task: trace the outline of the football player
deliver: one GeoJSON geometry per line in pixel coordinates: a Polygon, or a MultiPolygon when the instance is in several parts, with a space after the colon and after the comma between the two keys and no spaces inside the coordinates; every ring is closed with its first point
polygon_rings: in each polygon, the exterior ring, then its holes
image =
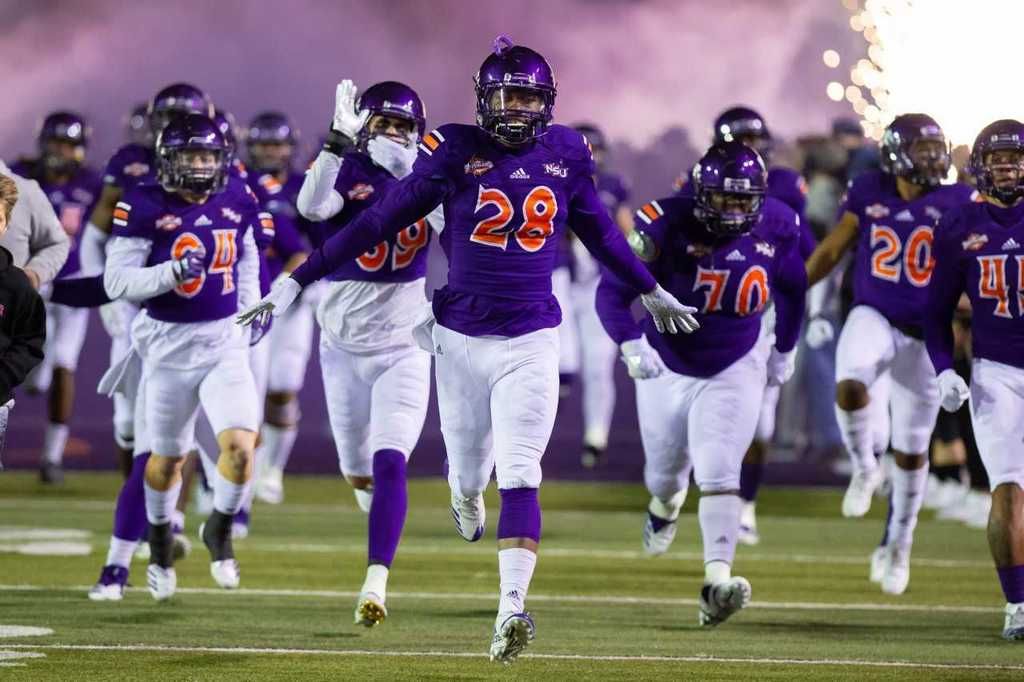
{"type": "Polygon", "coordinates": [[[134,144],[144,147],[148,147],[152,146],[153,140],[153,135],[150,127],[148,115],[148,102],[141,102],[135,106],[124,120],[126,144],[134,144]]]}
{"type": "MultiPolygon", "coordinates": [[[[642,300],[664,329],[691,332],[697,325],[692,312],[661,287],[632,253],[598,197],[592,178],[595,169],[583,136],[568,128],[551,124],[556,91],[553,70],[540,54],[501,35],[475,77],[478,126],[448,124],[424,136],[413,171],[372,207],[314,251],[289,279],[280,280],[260,304],[240,317],[242,323],[286,310],[306,285],[335,271],[381,242],[391,242],[410,225],[443,203],[446,224],[440,239],[449,261],[448,284],[435,292],[432,303],[434,319],[426,319],[418,331],[429,339],[435,354],[440,417],[448,456],[452,511],[459,534],[468,541],[480,540],[484,532],[483,492],[495,468],[502,502],[497,530],[500,598],[490,650],[492,661],[512,662],[534,636],[534,625],[524,606],[535,563],[542,522],[537,491],[541,480],[540,460],[552,431],[558,396],[558,307],[550,289],[557,244],[569,226],[602,263],[643,294],[642,300]]],[[[327,142],[345,148],[354,144],[352,129],[334,129],[327,142]]]]}
{"type": "MultiPolygon", "coordinates": [[[[805,260],[813,252],[816,242],[805,215],[806,201],[806,184],[800,173],[787,167],[771,164],[775,141],[763,117],[754,109],[738,105],[724,111],[714,120],[713,143],[739,141],[756,150],[768,167],[766,195],[778,199],[794,210],[800,220],[800,253],[805,260]]],[[[755,545],[760,541],[756,523],[756,498],[762,480],[767,449],[774,436],[777,408],[781,386],[768,386],[764,392],[760,417],[754,439],[744,459],[741,472],[741,497],[744,501],[739,539],[742,544],[755,545]]],[[[774,324],[774,312],[770,307],[762,317],[764,335],[771,336],[774,324]]],[[[677,184],[681,196],[693,196],[693,187],[687,178],[680,178],[677,184]]],[[[764,344],[766,349],[771,348],[771,342],[764,344]]]]}
{"type": "Polygon", "coordinates": [[[937,376],[939,398],[944,409],[953,413],[969,398],[973,429],[993,494],[988,526],[988,542],[1006,600],[1003,638],[1024,641],[1024,448],[1021,437],[1024,420],[1024,189],[1024,123],[1014,120],[999,120],[984,128],[975,140],[970,159],[970,170],[985,201],[964,205],[945,214],[936,230],[935,263],[925,319],[927,349],[937,376]],[[952,321],[962,293],[970,299],[973,359],[970,374],[970,387],[953,369],[954,338],[952,321]]]}
{"type": "Polygon", "coordinates": [[[177,581],[173,566],[171,518],[181,485],[180,472],[184,457],[192,448],[197,411],[202,406],[216,434],[220,452],[214,484],[214,510],[200,532],[211,555],[211,574],[220,586],[230,589],[239,585],[239,571],[231,543],[231,525],[251,478],[253,450],[258,426],[256,390],[248,359],[248,338],[229,319],[259,298],[259,258],[255,234],[273,229],[270,215],[262,212],[244,183],[228,183],[230,160],[227,144],[213,120],[200,114],[189,114],[175,118],[161,130],[156,145],[157,183],[142,183],[124,194],[113,217],[115,231],[107,249],[109,263],[104,273],[104,286],[110,297],[146,303],[131,329],[131,350],[104,378],[132,385],[131,375],[139,374],[140,416],[148,428],[152,453],[145,466],[145,501],[151,557],[147,575],[150,592],[157,601],[172,597],[177,581]]]}
{"type": "MultiPolygon", "coordinates": [[[[270,330],[267,344],[261,344],[267,362],[265,416],[261,431],[262,443],[257,452],[257,476],[254,491],[258,498],[273,505],[283,502],[283,473],[297,436],[300,413],[297,394],[303,385],[314,333],[314,307],[303,300],[304,305],[297,305],[270,330]]],[[[298,131],[286,116],[278,112],[263,112],[254,117],[246,129],[245,139],[251,173],[250,184],[262,206],[274,216],[279,242],[287,235],[289,243],[286,250],[279,243],[267,255],[269,281],[288,274],[303,261],[309,249],[310,226],[297,212],[296,201],[305,176],[293,169],[293,157],[299,141],[298,131]]]]}
{"type": "Polygon", "coordinates": [[[925,350],[923,338],[923,312],[934,261],[932,257],[933,229],[945,211],[971,201],[973,190],[964,184],[943,185],[951,164],[948,143],[939,125],[926,114],[898,115],[886,129],[881,142],[882,170],[864,173],[851,183],[840,209],[839,221],[806,262],[811,285],[826,277],[847,250],[855,245],[854,305],[839,337],[836,355],[836,415],[844,443],[852,459],[853,473],[842,503],[843,516],[860,517],[868,511],[874,491],[883,481],[883,471],[876,459],[873,433],[877,406],[871,406],[871,392],[882,375],[890,373],[891,444],[895,466],[891,472],[891,507],[885,543],[873,552],[871,574],[888,594],[903,594],[909,581],[910,555],[914,532],[927,481],[928,447],[939,406],[939,390],[925,350]]]}
{"type": "MultiPolygon", "coordinates": [[[[118,149],[107,164],[102,192],[92,212],[83,234],[80,249],[81,266],[84,274],[93,275],[103,272],[105,261],[105,244],[112,230],[114,214],[120,212],[117,205],[125,191],[144,181],[152,181],[157,176],[153,147],[132,142],[118,149]]],[[[152,141],[172,118],[188,113],[199,113],[209,116],[213,114],[213,107],[207,95],[190,84],[177,83],[160,90],[147,105],[147,118],[152,141]]],[[[127,332],[139,307],[127,301],[115,301],[100,308],[102,321],[111,338],[111,364],[118,362],[127,352],[130,342],[127,332]]],[[[133,439],[133,404],[120,393],[114,396],[114,428],[116,445],[122,470],[127,471],[132,467],[133,439]]]]}
{"type": "MultiPolygon", "coordinates": [[[[78,239],[87,217],[100,194],[101,184],[99,176],[84,164],[90,131],[85,120],[75,112],[57,111],[45,117],[37,137],[39,158],[17,162],[11,166],[13,172],[38,182],[50,201],[69,239],[71,247],[67,260],[57,276],[57,280],[80,274],[78,239]]],[[[46,429],[40,467],[40,478],[45,483],[59,483],[63,481],[62,457],[69,433],[68,425],[74,401],[74,374],[87,330],[88,311],[48,302],[46,316],[48,327],[44,361],[33,375],[36,390],[41,392],[49,389],[49,422],[46,429]]]]}
{"type": "Polygon", "coordinates": [[[765,385],[780,386],[794,372],[793,352],[803,315],[807,279],[799,249],[800,225],[798,216],[782,202],[766,197],[767,172],[757,152],[738,141],[715,143],[693,169],[694,197],[672,197],[648,203],[640,209],[629,243],[659,281],[682,301],[703,311],[701,330],[690,336],[669,336],[634,321],[630,309],[636,292],[613,276],[605,274],[598,288],[597,310],[610,336],[618,343],[631,376],[637,379],[637,408],[645,456],[645,482],[652,496],[643,533],[644,550],[651,555],[664,554],[675,536],[677,519],[686,495],[691,469],[701,494],[697,512],[703,536],[705,575],[700,597],[699,623],[714,627],[748,604],[752,589],[747,579],[730,575],[742,510],[740,464],[755,434],[765,385]],[[765,353],[761,317],[771,300],[777,312],[773,347],[765,353]]]}
{"type": "MultiPolygon", "coordinates": [[[[570,308],[572,315],[568,323],[574,325],[579,352],[584,430],[581,463],[585,468],[593,468],[600,462],[606,449],[615,400],[614,368],[618,353],[618,347],[608,336],[598,318],[595,306],[595,295],[600,273],[598,265],[579,240],[570,240],[574,267],[570,292],[572,301],[570,308]]],[[[596,169],[595,182],[599,196],[622,231],[627,234],[632,228],[632,214],[626,203],[629,197],[629,190],[623,178],[609,170],[606,164],[608,153],[604,132],[592,124],[578,124],[573,127],[584,136],[591,147],[596,169]]]]}
{"type": "MultiPolygon", "coordinates": [[[[430,230],[426,220],[417,220],[408,227],[330,273],[316,317],[321,329],[320,356],[328,411],[342,474],[353,487],[359,508],[368,513],[369,552],[367,574],[356,605],[354,622],[371,628],[386,619],[386,583],[405,520],[407,505],[405,466],[420,435],[429,399],[430,354],[418,346],[411,333],[426,305],[425,279],[430,230]]],[[[417,144],[425,132],[425,109],[414,89],[392,80],[370,86],[356,102],[354,83],[345,80],[337,86],[333,127],[354,144],[329,141],[311,166],[298,197],[299,210],[306,219],[324,222],[324,236],[336,235],[384,197],[412,170],[417,144]]],[[[293,329],[284,326],[290,314],[277,318],[275,327],[291,335],[293,329]]]]}

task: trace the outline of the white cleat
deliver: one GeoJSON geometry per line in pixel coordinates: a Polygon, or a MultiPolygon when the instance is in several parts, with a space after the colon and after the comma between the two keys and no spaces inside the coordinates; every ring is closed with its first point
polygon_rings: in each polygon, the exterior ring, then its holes
{"type": "Polygon", "coordinates": [[[148,562],[151,556],[150,548],[148,542],[140,541],[133,555],[137,559],[148,562]]]}
{"type": "Polygon", "coordinates": [[[887,569],[889,554],[886,546],[878,546],[872,553],[870,563],[870,572],[869,576],[870,582],[877,584],[881,584],[884,576],[887,569]]]}
{"type": "Polygon", "coordinates": [[[903,549],[894,547],[889,550],[884,573],[881,582],[881,588],[884,593],[894,595],[901,595],[906,591],[910,576],[910,548],[903,549]]]}
{"type": "Polygon", "coordinates": [[[128,568],[113,565],[103,566],[99,580],[88,592],[89,599],[93,601],[122,601],[129,572],[128,568]]]}
{"type": "Polygon", "coordinates": [[[163,568],[156,564],[149,564],[147,568],[147,583],[151,596],[158,601],[164,601],[170,599],[174,594],[176,590],[176,574],[174,568],[163,568]]]}
{"type": "Polygon", "coordinates": [[[247,524],[236,522],[232,522],[231,536],[232,540],[243,540],[247,538],[249,534],[249,527],[247,524]]]}
{"type": "Polygon", "coordinates": [[[677,531],[677,521],[668,522],[655,532],[652,520],[650,513],[648,514],[645,521],[642,538],[643,551],[649,556],[659,556],[665,554],[671,546],[677,531]]]}
{"type": "Polygon", "coordinates": [[[756,519],[755,502],[745,502],[741,510],[739,531],[737,538],[739,543],[750,546],[754,546],[760,543],[760,537],[757,528],[756,519]]]}
{"type": "Polygon", "coordinates": [[[880,466],[870,470],[858,470],[853,473],[842,503],[842,513],[844,517],[863,517],[870,509],[873,494],[882,482],[884,474],[880,466]]]}
{"type": "Polygon", "coordinates": [[[270,466],[258,482],[255,494],[258,499],[266,503],[276,505],[282,503],[284,499],[283,484],[283,471],[270,466]]]}
{"type": "Polygon", "coordinates": [[[388,613],[383,600],[377,594],[370,592],[362,592],[359,597],[355,611],[354,618],[355,625],[362,625],[368,628],[374,627],[384,622],[387,617],[388,613]]]}
{"type": "Polygon", "coordinates": [[[490,661],[495,662],[500,662],[506,665],[511,664],[535,637],[535,626],[529,614],[524,612],[509,615],[504,618],[500,613],[496,622],[490,650],[490,661]]]}
{"type": "Polygon", "coordinates": [[[174,533],[172,540],[172,555],[175,561],[176,561],[186,558],[190,553],[192,549],[192,544],[183,531],[179,533],[174,533]]]}
{"type": "Polygon", "coordinates": [[[976,491],[971,491],[967,498],[967,511],[964,523],[969,527],[975,529],[987,529],[991,506],[991,497],[987,494],[976,491]]]}
{"type": "Polygon", "coordinates": [[[219,586],[225,589],[238,589],[240,582],[240,572],[238,562],[234,559],[227,559],[223,560],[210,562],[210,572],[212,577],[219,586]]]}
{"type": "Polygon", "coordinates": [[[1004,611],[1005,615],[1004,623],[1003,638],[1011,641],[1024,640],[1024,603],[1017,603],[1015,604],[1007,603],[1004,611]]]}
{"type": "Polygon", "coordinates": [[[711,627],[717,626],[748,605],[751,601],[752,591],[750,583],[743,577],[735,576],[726,581],[713,585],[704,585],[700,594],[699,603],[699,625],[711,627]]]}
{"type": "Polygon", "coordinates": [[[474,542],[480,539],[484,533],[486,514],[483,495],[480,494],[474,497],[462,497],[452,490],[451,495],[451,511],[458,533],[469,542],[474,542]]]}

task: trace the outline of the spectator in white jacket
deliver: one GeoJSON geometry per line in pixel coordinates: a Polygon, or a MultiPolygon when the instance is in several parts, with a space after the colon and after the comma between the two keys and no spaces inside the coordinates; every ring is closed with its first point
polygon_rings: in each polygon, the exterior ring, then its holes
{"type": "Polygon", "coordinates": [[[10,251],[13,257],[13,264],[23,270],[34,288],[38,289],[53,280],[66,261],[70,247],[69,239],[61,225],[48,199],[36,181],[27,179],[14,173],[0,160],[0,173],[13,179],[18,191],[19,199],[15,205],[8,223],[8,230],[0,239],[0,245],[10,251]]]}

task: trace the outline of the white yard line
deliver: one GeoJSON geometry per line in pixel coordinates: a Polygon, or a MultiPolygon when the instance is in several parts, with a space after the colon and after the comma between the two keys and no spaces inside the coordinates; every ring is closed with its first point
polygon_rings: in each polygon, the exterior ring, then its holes
{"type": "MultiPolygon", "coordinates": [[[[830,666],[954,670],[1024,671],[1024,665],[998,664],[972,664],[934,663],[907,661],[875,661],[855,659],[820,659],[752,658],[701,656],[648,656],[561,654],[523,654],[526,659],[547,660],[646,663],[712,663],[772,665],[830,666]]],[[[122,652],[200,653],[368,657],[381,658],[439,658],[486,659],[486,654],[471,652],[356,650],[332,650],[242,647],[164,646],[138,644],[116,645],[85,645],[59,644],[41,645],[19,644],[3,646],[10,649],[122,652]]]]}
{"type": "MultiPolygon", "coordinates": [[[[863,603],[785,602],[759,601],[755,599],[748,608],[811,611],[861,611],[990,614],[1001,613],[1002,609],[996,606],[941,605],[929,604],[863,603]]],[[[698,606],[697,599],[643,597],[623,595],[558,595],[530,594],[529,602],[571,603],[605,605],[698,606]]],[[[197,588],[179,587],[176,593],[186,595],[221,595],[229,597],[279,597],[352,599],[360,595],[355,591],[247,588],[227,591],[219,588],[197,588]]],[[[414,592],[389,591],[388,596],[395,599],[430,600],[446,601],[457,600],[480,601],[495,601],[498,595],[494,593],[414,592]]],[[[90,586],[0,585],[0,592],[50,591],[86,593],[90,586]]],[[[128,589],[134,592],[145,592],[147,588],[137,587],[128,589]]]]}

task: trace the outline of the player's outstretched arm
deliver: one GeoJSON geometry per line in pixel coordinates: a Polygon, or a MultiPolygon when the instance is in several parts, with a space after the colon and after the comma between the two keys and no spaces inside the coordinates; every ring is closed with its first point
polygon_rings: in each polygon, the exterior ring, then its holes
{"type": "Polygon", "coordinates": [[[296,208],[304,218],[316,222],[327,220],[342,211],[344,204],[344,199],[334,187],[342,164],[342,158],[324,149],[318,155],[306,173],[296,200],[296,208]]]}
{"type": "Polygon", "coordinates": [[[122,188],[109,184],[105,184],[84,230],[80,241],[79,252],[82,272],[88,275],[100,274],[104,270],[105,260],[105,245],[110,235],[112,228],[113,213],[123,194],[122,188]]]}
{"type": "Polygon", "coordinates": [[[924,320],[926,348],[937,375],[953,367],[954,338],[952,324],[956,308],[964,289],[964,275],[957,262],[957,237],[953,228],[944,217],[935,230],[936,237],[934,245],[934,266],[928,289],[928,296],[924,320]]]}
{"type": "Polygon", "coordinates": [[[825,277],[830,273],[857,238],[859,223],[857,216],[853,212],[845,211],[832,231],[820,242],[807,260],[806,267],[808,286],[812,286],[825,277]]]}
{"type": "Polygon", "coordinates": [[[651,314],[658,331],[672,333],[679,331],[690,333],[700,326],[694,316],[696,309],[681,304],[669,293],[660,287],[652,274],[633,253],[625,238],[611,218],[596,192],[593,182],[589,177],[580,183],[570,205],[569,224],[576,235],[593,256],[623,283],[642,293],[641,299],[643,304],[651,314]]]}
{"type": "Polygon", "coordinates": [[[312,252],[307,260],[292,273],[292,278],[302,287],[322,278],[345,263],[354,259],[378,243],[392,238],[407,226],[429,214],[443,199],[447,190],[447,184],[443,179],[419,175],[415,172],[391,188],[379,202],[362,213],[343,230],[336,233],[312,252]]]}

